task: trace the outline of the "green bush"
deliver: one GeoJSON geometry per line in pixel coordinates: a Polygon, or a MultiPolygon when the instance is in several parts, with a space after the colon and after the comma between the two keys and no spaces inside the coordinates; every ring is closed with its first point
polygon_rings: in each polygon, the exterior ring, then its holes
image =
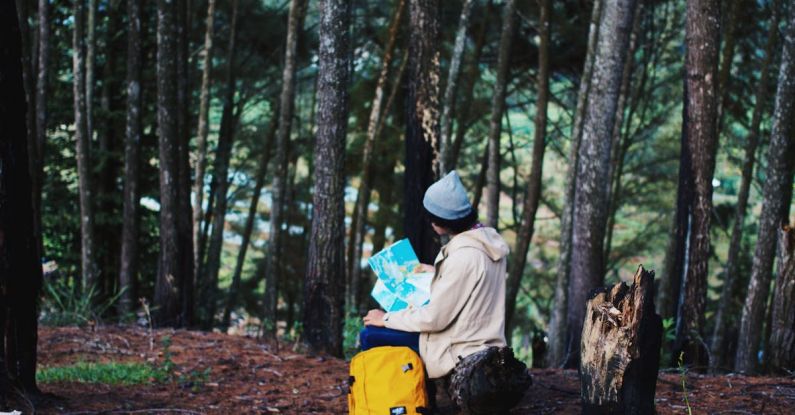
{"type": "Polygon", "coordinates": [[[79,290],[68,283],[67,279],[45,280],[44,289],[44,295],[42,303],[41,323],[50,326],[78,326],[99,321],[104,314],[114,305],[121,295],[123,290],[111,297],[101,301],[94,286],[79,290]]]}

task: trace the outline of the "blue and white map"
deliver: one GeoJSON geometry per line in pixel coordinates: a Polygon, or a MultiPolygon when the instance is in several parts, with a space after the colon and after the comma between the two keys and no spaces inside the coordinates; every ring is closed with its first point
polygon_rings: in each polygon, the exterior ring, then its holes
{"type": "Polygon", "coordinates": [[[414,272],[420,263],[408,239],[403,239],[384,249],[370,258],[368,262],[378,279],[370,295],[388,312],[398,311],[406,308],[410,305],[415,307],[419,307],[428,303],[430,299],[430,287],[433,276],[433,272],[414,272]]]}

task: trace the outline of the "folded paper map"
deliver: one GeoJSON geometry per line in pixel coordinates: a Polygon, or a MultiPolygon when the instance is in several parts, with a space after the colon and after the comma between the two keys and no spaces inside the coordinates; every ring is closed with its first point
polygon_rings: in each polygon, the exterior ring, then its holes
{"type": "Polygon", "coordinates": [[[427,304],[430,299],[430,287],[433,276],[433,272],[416,272],[420,263],[408,239],[403,239],[384,249],[370,258],[368,262],[378,278],[371,294],[384,310],[392,312],[407,308],[410,305],[417,307],[427,304]]]}

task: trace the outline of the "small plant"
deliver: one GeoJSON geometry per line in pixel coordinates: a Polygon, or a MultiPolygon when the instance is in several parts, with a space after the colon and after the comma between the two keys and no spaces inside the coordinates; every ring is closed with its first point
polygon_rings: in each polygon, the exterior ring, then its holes
{"type": "Polygon", "coordinates": [[[172,343],[170,336],[163,336],[161,339],[161,344],[163,348],[163,361],[158,368],[158,373],[156,377],[158,381],[163,382],[167,382],[172,380],[174,371],[176,366],[172,359],[172,352],[170,351],[170,347],[172,343]]]}
{"type": "Polygon", "coordinates": [[[685,403],[687,408],[688,415],[692,415],[692,410],[689,401],[687,392],[686,379],[686,368],[684,364],[684,352],[680,352],[678,359],[678,364],[682,385],[684,396],[685,403]]]}
{"type": "Polygon", "coordinates": [[[123,290],[111,297],[101,301],[95,287],[90,285],[82,290],[78,290],[68,283],[66,279],[47,280],[44,286],[45,294],[43,298],[41,324],[55,326],[66,326],[94,324],[113,306],[120,297],[123,290]]]}
{"type": "Polygon", "coordinates": [[[43,367],[38,370],[36,376],[39,383],[67,382],[94,383],[113,385],[136,385],[149,383],[152,378],[157,379],[158,374],[156,369],[147,364],[134,362],[118,363],[120,362],[98,363],[79,362],[72,365],[56,367],[43,367]]]}
{"type": "Polygon", "coordinates": [[[662,320],[663,330],[663,345],[661,349],[660,361],[664,363],[666,366],[671,364],[672,360],[671,352],[669,347],[675,339],[676,335],[675,330],[676,330],[674,318],[670,317],[662,320]]]}

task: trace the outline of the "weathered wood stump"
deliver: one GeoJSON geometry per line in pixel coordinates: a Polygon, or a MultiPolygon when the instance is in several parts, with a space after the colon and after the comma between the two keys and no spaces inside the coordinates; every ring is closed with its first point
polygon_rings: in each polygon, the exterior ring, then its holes
{"type": "Polygon", "coordinates": [[[770,353],[769,368],[775,372],[783,372],[785,368],[791,370],[795,365],[795,227],[784,226],[779,233],[779,259],[778,274],[775,285],[775,291],[772,314],[772,330],[768,349],[770,353]]]}
{"type": "Polygon", "coordinates": [[[654,400],[662,335],[662,319],[655,312],[653,297],[654,272],[645,270],[640,265],[630,286],[620,282],[611,288],[605,287],[595,292],[588,301],[582,335],[580,359],[581,396],[584,414],[654,414],[654,400]]]}

